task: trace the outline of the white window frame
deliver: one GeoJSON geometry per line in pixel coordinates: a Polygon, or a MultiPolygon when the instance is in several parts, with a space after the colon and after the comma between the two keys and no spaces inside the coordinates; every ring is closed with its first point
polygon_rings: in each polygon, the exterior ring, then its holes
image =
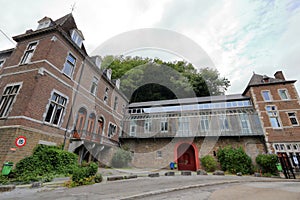
{"type": "Polygon", "coordinates": [[[0,100],[0,118],[3,118],[7,117],[11,110],[16,100],[16,98],[20,91],[22,86],[22,82],[18,82],[20,83],[7,84],[4,89],[0,100]],[[17,86],[18,86],[18,88],[16,92],[10,93],[5,94],[6,90],[9,88],[7,87],[12,87],[12,89],[17,86]]]}
{"type": "Polygon", "coordinates": [[[243,134],[244,133],[250,133],[250,131],[251,129],[248,115],[246,113],[242,113],[241,115],[240,113],[241,126],[243,134]],[[245,124],[246,126],[246,127],[244,126],[245,124]]]}
{"type": "Polygon", "coordinates": [[[28,44],[26,48],[20,61],[20,65],[27,64],[31,62],[31,58],[32,58],[39,43],[39,41],[33,41],[29,43],[28,44]],[[34,47],[35,48],[29,48],[34,44],[35,44],[34,47]]]}
{"type": "Polygon", "coordinates": [[[273,100],[270,90],[262,90],[261,93],[262,96],[264,101],[268,102],[273,100]],[[269,93],[268,94],[268,98],[270,99],[266,99],[264,95],[265,92],[269,93]]]}
{"type": "Polygon", "coordinates": [[[91,94],[96,95],[97,90],[98,86],[99,79],[98,78],[94,76],[92,82],[91,87],[91,91],[90,89],[91,94]]]}
{"type": "Polygon", "coordinates": [[[53,90],[51,93],[50,97],[48,101],[48,103],[46,107],[46,110],[44,114],[44,123],[54,126],[60,127],[62,125],[64,116],[65,116],[66,111],[69,98],[65,95],[60,92],[53,90]],[[55,125],[54,120],[54,115],[56,114],[58,105],[59,107],[60,105],[63,109],[59,116],[58,122],[55,125]],[[55,106],[51,114],[49,121],[45,121],[48,119],[46,119],[52,102],[53,104],[54,102],[55,106]],[[65,100],[65,104],[60,104],[62,103],[56,102],[60,100],[60,98],[62,98],[65,100]],[[52,100],[52,98],[55,94],[58,96],[58,100],[52,100]]]}
{"type": "Polygon", "coordinates": [[[136,120],[131,120],[130,122],[130,126],[129,135],[132,136],[136,136],[137,126],[136,120]]]}
{"type": "Polygon", "coordinates": [[[278,89],[278,93],[282,101],[283,100],[290,100],[290,97],[287,89],[283,88],[284,89],[278,89]],[[284,91],[286,98],[283,98],[281,91],[284,91]]]}
{"type": "Polygon", "coordinates": [[[223,131],[227,131],[231,128],[229,128],[229,123],[227,118],[226,115],[219,115],[219,122],[220,130],[223,131]]]}
{"type": "Polygon", "coordinates": [[[200,121],[200,130],[206,132],[209,130],[210,126],[210,121],[209,116],[205,115],[206,116],[201,116],[200,121]]]}
{"type": "Polygon", "coordinates": [[[71,38],[74,43],[81,48],[83,42],[83,38],[82,37],[79,33],[78,30],[74,29],[71,31],[71,38]]]}
{"type": "Polygon", "coordinates": [[[180,134],[181,132],[181,135],[185,135],[189,133],[190,132],[189,128],[190,130],[189,125],[189,118],[187,117],[179,117],[178,122],[178,130],[180,134]]]}
{"type": "Polygon", "coordinates": [[[295,112],[287,112],[287,114],[289,118],[290,122],[292,126],[299,126],[299,123],[297,117],[297,113],[295,112]],[[293,124],[292,121],[292,119],[296,119],[294,120],[298,123],[297,124],[293,124]],[[295,115],[290,115],[290,114],[294,114],[295,115]]]}
{"type": "Polygon", "coordinates": [[[163,132],[168,132],[168,120],[166,119],[162,119],[160,123],[160,131],[163,132]]]}
{"type": "Polygon", "coordinates": [[[108,134],[107,132],[109,138],[111,138],[116,135],[117,131],[117,125],[113,123],[109,122],[108,130],[108,134]],[[111,130],[111,128],[112,127],[115,129],[111,130]]]}
{"type": "Polygon", "coordinates": [[[275,129],[282,129],[282,126],[281,121],[279,115],[279,113],[276,106],[274,105],[268,105],[265,107],[267,114],[268,114],[270,123],[272,128],[275,129]],[[273,126],[274,124],[272,123],[272,119],[275,119],[276,121],[277,126],[273,126]],[[267,109],[270,108],[272,109],[267,109]]]}
{"type": "Polygon", "coordinates": [[[69,52],[68,53],[66,57],[62,72],[64,72],[62,73],[71,78],[72,78],[76,67],[77,58],[75,57],[73,53],[69,52]],[[72,67],[72,69],[70,73],[71,74],[66,73],[66,65],[68,65],[68,67],[72,67]],[[75,61],[74,62],[73,64],[72,62],[68,60],[69,56],[73,57],[75,61]]]}
{"type": "Polygon", "coordinates": [[[145,133],[149,133],[152,132],[152,119],[146,119],[144,123],[144,131],[145,133]]]}

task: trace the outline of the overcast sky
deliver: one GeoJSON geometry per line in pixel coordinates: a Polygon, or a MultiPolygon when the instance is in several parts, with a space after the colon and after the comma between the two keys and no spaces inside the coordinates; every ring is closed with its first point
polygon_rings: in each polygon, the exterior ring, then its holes
{"type": "MultiPolygon", "coordinates": [[[[23,33],[28,29],[36,29],[38,20],[46,16],[55,20],[71,12],[72,5],[75,3],[73,14],[78,27],[82,31],[85,38],[84,44],[90,54],[100,45],[111,38],[128,31],[145,28],[153,28],[166,29],[183,35],[193,41],[205,51],[221,74],[229,79],[232,85],[226,94],[242,93],[254,72],[258,74],[265,74],[272,77],[277,70],[282,70],[287,79],[297,79],[296,87],[299,92],[300,85],[300,0],[218,0],[214,1],[202,0],[101,0],[94,1],[90,0],[36,0],[16,1],[0,0],[1,5],[0,20],[0,29],[10,37],[23,33]]],[[[173,56],[163,49],[159,51],[153,51],[135,52],[139,55],[159,56],[163,59],[183,58],[179,55],[173,56]]],[[[0,50],[14,47],[13,43],[0,32],[0,50]]]]}

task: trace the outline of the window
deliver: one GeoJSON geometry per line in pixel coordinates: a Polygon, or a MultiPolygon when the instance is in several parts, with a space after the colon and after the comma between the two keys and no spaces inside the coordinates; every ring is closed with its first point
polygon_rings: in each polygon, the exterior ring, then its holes
{"type": "Polygon", "coordinates": [[[150,119],[146,120],[145,119],[144,128],[144,132],[147,133],[151,132],[152,130],[152,120],[150,119]]]}
{"type": "Polygon", "coordinates": [[[130,136],[136,136],[136,133],[137,125],[135,120],[132,120],[130,123],[130,136]]]}
{"type": "Polygon", "coordinates": [[[247,114],[241,114],[240,117],[241,120],[242,132],[247,133],[251,132],[250,131],[249,119],[247,114]]]}
{"type": "Polygon", "coordinates": [[[91,113],[89,116],[88,120],[87,131],[89,133],[93,133],[94,129],[95,121],[96,117],[94,113],[91,113]]]}
{"type": "Polygon", "coordinates": [[[116,110],[117,110],[118,101],[118,97],[116,95],[115,97],[113,109],[116,110]]]}
{"type": "Polygon", "coordinates": [[[72,32],[71,37],[74,42],[81,48],[81,44],[82,46],[83,39],[80,35],[77,30],[73,29],[75,30],[72,30],[72,32]]]}
{"type": "Polygon", "coordinates": [[[94,95],[96,95],[97,88],[98,84],[98,79],[95,77],[93,77],[91,89],[91,93],[94,95]]]}
{"type": "Polygon", "coordinates": [[[6,60],[0,60],[0,69],[2,67],[5,61],[6,60]]]}
{"type": "Polygon", "coordinates": [[[223,116],[219,116],[219,122],[220,130],[229,130],[229,124],[227,119],[226,116],[222,115],[223,116]]]}
{"type": "Polygon", "coordinates": [[[262,91],[262,94],[264,101],[271,101],[270,91],[262,91]]]}
{"type": "Polygon", "coordinates": [[[109,125],[108,136],[109,138],[110,136],[110,138],[114,136],[116,132],[116,125],[110,123],[109,125]]]}
{"type": "Polygon", "coordinates": [[[189,132],[189,121],[187,117],[180,117],[179,120],[178,128],[180,133],[181,132],[183,134],[188,134],[189,132]]]}
{"type": "Polygon", "coordinates": [[[79,133],[83,131],[85,124],[87,112],[85,108],[80,108],[78,112],[78,115],[76,125],[76,129],[79,133]]]}
{"type": "Polygon", "coordinates": [[[279,96],[280,96],[282,100],[288,100],[289,98],[288,93],[286,89],[279,89],[278,92],[279,92],[279,96]]]}
{"type": "Polygon", "coordinates": [[[200,127],[202,131],[208,131],[209,129],[209,117],[207,116],[201,116],[200,123],[200,127]]]}
{"type": "Polygon", "coordinates": [[[102,135],[103,133],[104,121],[103,117],[100,117],[98,121],[97,132],[97,134],[102,135]]]}
{"type": "Polygon", "coordinates": [[[15,100],[21,86],[20,84],[17,84],[13,85],[8,85],[4,90],[3,94],[1,98],[0,105],[0,117],[6,117],[12,106],[15,100]]]}
{"type": "Polygon", "coordinates": [[[168,122],[165,118],[162,122],[161,120],[161,132],[167,132],[168,130],[168,122]]]}
{"type": "Polygon", "coordinates": [[[27,47],[27,49],[26,49],[24,54],[21,60],[21,63],[19,64],[25,64],[30,62],[33,55],[35,49],[37,45],[37,42],[32,42],[34,43],[30,43],[27,47]]]}
{"type": "Polygon", "coordinates": [[[44,121],[54,125],[60,125],[62,118],[63,115],[66,108],[67,99],[64,97],[54,92],[50,100],[50,104],[44,121]]]}
{"type": "Polygon", "coordinates": [[[70,77],[72,76],[74,71],[76,60],[76,58],[70,53],[69,53],[66,59],[66,61],[64,65],[63,72],[65,74],[70,77]]]}
{"type": "Polygon", "coordinates": [[[105,104],[107,104],[108,98],[108,96],[109,88],[106,88],[105,91],[104,95],[104,99],[103,99],[105,104]]]}
{"type": "Polygon", "coordinates": [[[299,125],[298,122],[296,115],[296,113],[294,112],[289,112],[288,114],[290,121],[293,126],[298,126],[299,125]]]}
{"type": "Polygon", "coordinates": [[[157,158],[162,158],[162,151],[157,151],[156,154],[157,158]]]}
{"type": "Polygon", "coordinates": [[[281,126],[280,121],[279,123],[279,118],[278,113],[276,107],[277,106],[266,106],[267,113],[269,116],[270,122],[272,127],[275,128],[280,128],[281,126]]]}

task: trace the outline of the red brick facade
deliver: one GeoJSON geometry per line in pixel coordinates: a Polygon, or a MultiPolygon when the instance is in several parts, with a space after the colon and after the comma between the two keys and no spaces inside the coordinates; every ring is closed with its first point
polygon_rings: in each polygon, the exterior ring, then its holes
{"type": "Polygon", "coordinates": [[[244,93],[245,95],[250,96],[259,115],[264,131],[267,145],[269,153],[275,153],[284,152],[290,154],[288,156],[299,155],[300,151],[300,125],[299,121],[300,117],[300,110],[299,97],[294,84],[295,81],[286,81],[281,71],[275,73],[274,78],[254,74],[247,88],[244,93]],[[284,90],[286,95],[280,95],[284,90]],[[268,112],[269,108],[276,109],[268,112]],[[264,98],[264,95],[270,96],[264,98]],[[276,116],[272,115],[276,113],[276,116]],[[278,120],[277,124],[276,118],[278,120]]]}
{"type": "Polygon", "coordinates": [[[117,85],[103,71],[94,61],[95,57],[89,57],[86,52],[84,46],[78,46],[72,39],[70,34],[73,29],[78,30],[71,14],[52,22],[50,26],[33,31],[28,31],[24,34],[17,36],[13,38],[17,43],[16,47],[6,59],[0,70],[0,94],[2,94],[2,104],[0,108],[4,112],[6,108],[9,108],[6,113],[1,115],[0,122],[0,163],[7,161],[12,161],[16,162],[20,159],[31,154],[33,148],[39,143],[45,143],[61,145],[65,142],[65,149],[68,149],[73,130],[77,129],[76,125],[78,121],[78,112],[80,108],[84,108],[86,112],[82,130],[77,130],[79,134],[86,134],[82,139],[83,143],[80,147],[73,145],[73,151],[77,148],[82,148],[86,150],[85,143],[90,143],[103,151],[104,148],[110,148],[118,145],[118,137],[124,108],[127,104],[127,100],[119,90],[117,85]],[[4,99],[10,85],[17,85],[19,89],[13,100],[12,104],[4,99]],[[20,135],[26,136],[27,142],[24,147],[18,148],[14,151],[15,146],[14,141],[20,135]],[[103,124],[102,132],[97,132],[100,118],[103,124]],[[73,61],[67,56],[71,54],[76,60],[73,67],[69,63],[73,61]],[[26,52],[32,56],[28,59],[26,63],[20,63],[24,60],[26,52]],[[108,135],[109,128],[110,124],[116,125],[115,129],[108,135]],[[37,44],[31,53],[31,44],[37,44]],[[93,80],[97,80],[94,85],[92,90],[93,80]],[[72,68],[74,72],[65,71],[72,68]],[[104,103],[104,95],[108,99],[104,103]],[[65,68],[66,62],[68,65],[69,68],[65,68]],[[56,94],[58,98],[53,100],[56,94]],[[116,97],[118,102],[115,103],[116,97]],[[61,102],[63,106],[59,106],[61,102]]]}

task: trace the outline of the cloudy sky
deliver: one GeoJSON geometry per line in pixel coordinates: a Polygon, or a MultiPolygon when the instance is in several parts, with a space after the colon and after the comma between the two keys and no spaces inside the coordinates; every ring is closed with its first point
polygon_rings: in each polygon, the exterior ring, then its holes
{"type": "MultiPolygon", "coordinates": [[[[71,12],[72,5],[75,3],[73,14],[79,29],[83,32],[85,39],[84,44],[91,55],[97,47],[114,37],[125,32],[147,28],[153,28],[167,30],[180,34],[190,39],[205,51],[221,74],[229,79],[232,85],[226,94],[242,93],[253,73],[264,74],[272,77],[277,70],[282,70],[287,79],[294,79],[298,80],[296,87],[299,92],[300,84],[300,0],[218,0],[214,1],[200,0],[162,0],[158,1],[148,0],[53,0],[39,0],[16,1],[0,0],[1,5],[0,20],[0,50],[14,47],[14,43],[5,36],[10,37],[23,33],[28,29],[36,29],[38,21],[46,15],[54,20],[71,12]]],[[[147,50],[141,52],[135,51],[131,54],[155,56],[165,59],[180,59],[187,56],[170,53],[173,49],[151,51],[147,50]]]]}

